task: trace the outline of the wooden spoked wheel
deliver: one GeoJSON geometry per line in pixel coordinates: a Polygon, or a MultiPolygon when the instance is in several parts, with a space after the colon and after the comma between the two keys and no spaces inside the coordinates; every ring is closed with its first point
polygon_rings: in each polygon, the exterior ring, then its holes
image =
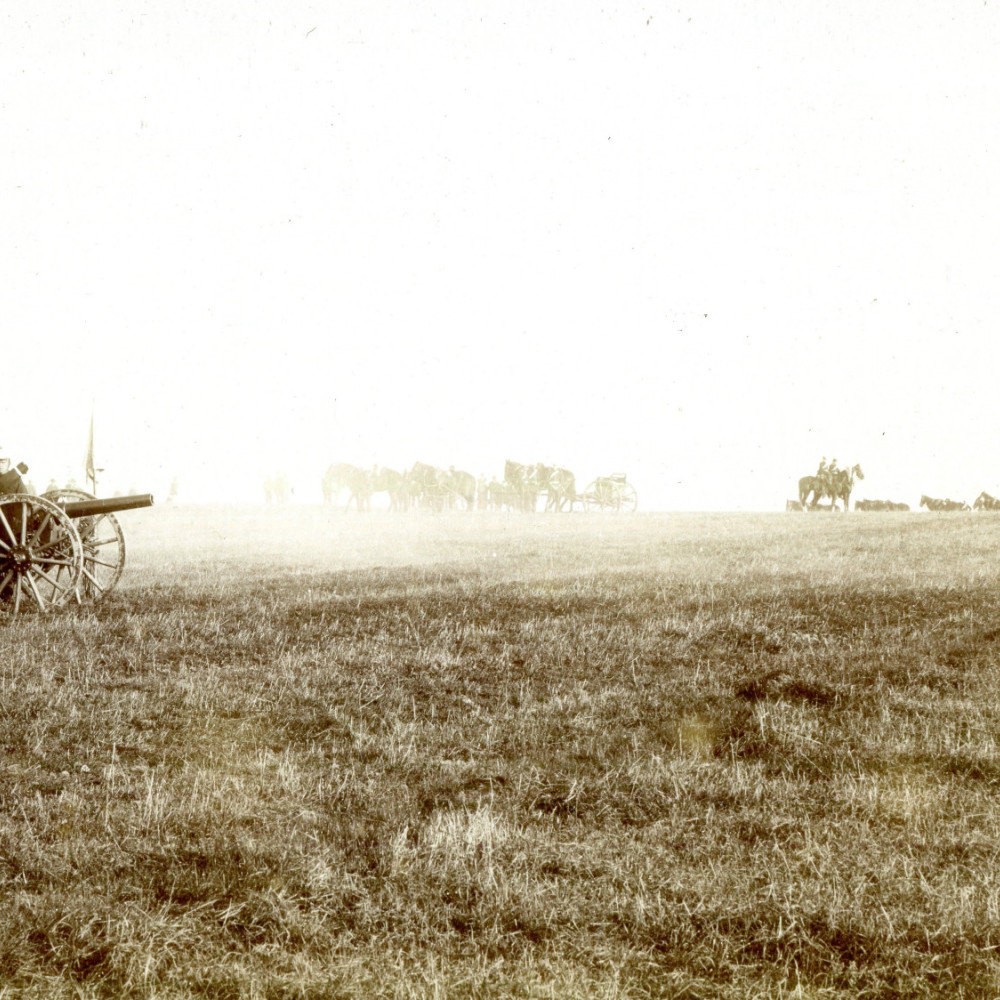
{"type": "Polygon", "coordinates": [[[72,520],[58,505],[47,499],[27,494],[13,494],[0,498],[0,621],[9,621],[22,611],[32,608],[42,613],[64,604],[75,597],[82,573],[84,554],[83,545],[72,520]]]}
{"type": "Polygon", "coordinates": [[[632,512],[637,509],[637,494],[634,488],[627,482],[611,478],[603,478],[594,481],[588,485],[582,497],[585,510],[590,510],[632,512]]]}
{"type": "MultiPolygon", "coordinates": [[[[83,560],[81,577],[76,590],[76,598],[79,603],[87,603],[100,600],[118,584],[124,568],[126,550],[124,533],[118,521],[112,513],[106,513],[75,519],[75,525],[83,546],[83,560]]],[[[74,487],[46,492],[43,497],[58,504],[74,501],[95,499],[92,494],[74,487]]]]}
{"type": "Polygon", "coordinates": [[[619,499],[618,509],[624,512],[634,512],[637,508],[637,494],[634,488],[630,485],[626,483],[621,489],[619,499]]]}
{"type": "Polygon", "coordinates": [[[589,484],[582,495],[584,509],[588,511],[603,509],[604,491],[599,489],[599,483],[596,481],[589,484]]]}

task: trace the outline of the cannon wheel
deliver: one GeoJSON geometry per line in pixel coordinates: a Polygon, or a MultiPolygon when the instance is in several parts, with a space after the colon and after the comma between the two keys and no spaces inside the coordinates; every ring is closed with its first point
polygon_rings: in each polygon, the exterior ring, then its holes
{"type": "MultiPolygon", "coordinates": [[[[83,560],[81,576],[76,591],[76,599],[80,604],[99,601],[116,586],[124,569],[126,549],[124,533],[120,524],[112,513],[76,519],[75,525],[83,546],[83,560]]],[[[95,499],[91,493],[75,488],[66,488],[46,492],[43,497],[56,503],[95,499]]]]}
{"type": "Polygon", "coordinates": [[[582,502],[584,509],[588,511],[593,510],[603,510],[602,497],[597,491],[597,482],[595,481],[588,485],[579,498],[582,502]]]}
{"type": "Polygon", "coordinates": [[[66,603],[75,596],[82,572],[84,551],[82,542],[72,520],[61,508],[49,500],[28,494],[12,494],[1,499],[0,506],[0,621],[9,622],[24,608],[32,606],[43,613],[66,603]]]}
{"type": "Polygon", "coordinates": [[[581,497],[583,504],[585,510],[603,510],[610,506],[610,496],[606,488],[595,480],[588,485],[581,497]]]}

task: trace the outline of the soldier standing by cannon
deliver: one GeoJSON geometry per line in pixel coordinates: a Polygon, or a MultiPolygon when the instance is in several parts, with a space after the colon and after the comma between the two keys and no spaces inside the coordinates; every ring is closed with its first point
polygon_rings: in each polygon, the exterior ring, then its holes
{"type": "Polygon", "coordinates": [[[12,466],[11,459],[4,455],[4,449],[0,446],[0,494],[13,494],[26,492],[25,486],[21,476],[29,472],[26,464],[22,462],[16,466],[12,466]]]}

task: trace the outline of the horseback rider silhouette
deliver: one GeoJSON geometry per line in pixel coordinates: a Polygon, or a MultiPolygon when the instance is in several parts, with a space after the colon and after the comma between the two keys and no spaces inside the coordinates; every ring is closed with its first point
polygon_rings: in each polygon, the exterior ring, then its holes
{"type": "Polygon", "coordinates": [[[827,493],[833,497],[837,484],[841,471],[837,465],[837,458],[832,458],[828,466],[826,472],[826,482],[828,486],[827,493]]]}
{"type": "Polygon", "coordinates": [[[823,455],[814,477],[819,481],[822,490],[826,493],[828,484],[827,473],[827,464],[826,457],[823,455]]]}

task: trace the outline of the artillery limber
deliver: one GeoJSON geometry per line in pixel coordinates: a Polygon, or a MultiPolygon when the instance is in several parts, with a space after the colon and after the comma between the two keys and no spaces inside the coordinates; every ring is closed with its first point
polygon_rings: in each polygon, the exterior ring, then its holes
{"type": "Polygon", "coordinates": [[[495,508],[534,512],[540,495],[546,495],[545,511],[571,511],[578,505],[586,510],[626,512],[636,511],[638,501],[637,493],[624,474],[618,473],[598,478],[589,484],[583,492],[575,492],[575,476],[567,469],[544,465],[526,466],[508,460],[505,464],[504,482],[491,484],[490,505],[495,508]]]}
{"type": "Polygon", "coordinates": [[[588,510],[632,512],[637,509],[637,494],[634,488],[628,483],[625,475],[618,473],[596,479],[586,487],[585,491],[576,498],[588,510]]]}
{"type": "Polygon", "coordinates": [[[21,493],[0,495],[0,622],[8,621],[27,606],[43,613],[71,602],[88,603],[100,600],[113,589],[121,577],[125,558],[125,537],[115,513],[152,506],[153,498],[151,493],[98,500],[82,490],[64,489],[38,496],[21,493]]]}

